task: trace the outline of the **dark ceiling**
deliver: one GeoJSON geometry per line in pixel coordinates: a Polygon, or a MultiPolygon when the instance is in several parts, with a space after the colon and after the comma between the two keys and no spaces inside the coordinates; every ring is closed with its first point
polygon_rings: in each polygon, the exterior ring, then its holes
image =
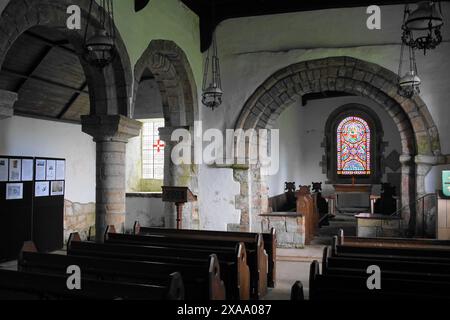
{"type": "Polygon", "coordinates": [[[337,1],[323,0],[180,0],[200,17],[201,45],[202,52],[206,51],[209,47],[211,42],[212,34],[218,24],[226,19],[245,17],[285,13],[327,9],[338,8],[363,7],[373,5],[390,5],[412,3],[416,1],[412,0],[383,0],[379,1],[373,0],[341,0],[337,1]]]}
{"type": "Polygon", "coordinates": [[[72,47],[58,31],[41,27],[36,27],[27,31],[17,39],[9,51],[0,71],[0,88],[18,93],[18,100],[14,107],[16,115],[30,116],[76,122],[80,122],[80,115],[89,114],[90,105],[88,88],[82,67],[72,47]]]}

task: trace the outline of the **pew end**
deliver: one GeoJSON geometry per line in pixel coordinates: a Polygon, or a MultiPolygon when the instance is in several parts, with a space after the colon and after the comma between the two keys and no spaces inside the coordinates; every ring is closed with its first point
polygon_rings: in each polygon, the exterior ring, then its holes
{"type": "Polygon", "coordinates": [[[226,289],[224,283],[221,278],[220,266],[219,261],[217,255],[214,254],[210,256],[209,273],[209,299],[218,301],[218,300],[222,301],[226,300],[226,289]]]}
{"type": "Polygon", "coordinates": [[[328,259],[330,256],[330,249],[327,245],[323,250],[322,267],[322,274],[326,275],[328,268],[328,259]]]}
{"type": "Polygon", "coordinates": [[[311,264],[310,269],[309,288],[309,298],[310,300],[314,300],[314,298],[316,282],[317,277],[320,275],[320,265],[318,261],[316,260],[314,260],[311,264]]]}
{"type": "Polygon", "coordinates": [[[80,235],[78,232],[74,232],[76,233],[71,233],[68,239],[67,246],[68,250],[71,246],[72,242],[82,242],[80,235]]]}
{"type": "Polygon", "coordinates": [[[134,225],[133,226],[133,235],[140,235],[141,231],[141,226],[139,222],[140,221],[135,221],[134,225]]]}
{"type": "Polygon", "coordinates": [[[169,277],[169,283],[168,287],[167,300],[173,300],[180,301],[185,299],[185,293],[184,284],[182,278],[182,277],[179,272],[174,272],[176,273],[172,273],[169,277]]]}
{"type": "Polygon", "coordinates": [[[38,252],[37,248],[34,242],[32,241],[25,241],[23,245],[21,251],[22,252],[38,252]]]}
{"type": "Polygon", "coordinates": [[[250,300],[250,292],[251,288],[250,283],[250,270],[247,261],[247,253],[245,245],[242,241],[237,246],[237,273],[239,277],[238,282],[238,288],[239,292],[240,300],[250,300]]]}
{"type": "Polygon", "coordinates": [[[304,295],[304,290],[303,285],[301,281],[298,281],[292,286],[291,291],[291,296],[290,300],[293,301],[303,301],[305,300],[304,295]]]}
{"type": "Polygon", "coordinates": [[[258,281],[258,297],[261,298],[267,294],[268,290],[268,269],[269,259],[265,249],[264,248],[264,242],[262,234],[258,234],[257,247],[257,262],[259,270],[258,271],[259,278],[258,281]]]}
{"type": "Polygon", "coordinates": [[[338,245],[344,245],[344,241],[345,237],[344,230],[342,229],[339,230],[338,239],[338,245]]]}
{"type": "Polygon", "coordinates": [[[276,273],[277,247],[277,235],[276,230],[275,228],[271,228],[270,235],[271,233],[272,241],[272,259],[268,262],[272,265],[269,265],[269,271],[272,271],[269,273],[268,282],[268,286],[272,288],[276,288],[276,282],[277,278],[276,273]]]}
{"type": "Polygon", "coordinates": [[[18,265],[20,270],[21,261],[23,261],[24,257],[24,253],[29,252],[34,253],[38,253],[38,252],[37,248],[33,241],[25,241],[23,245],[18,257],[19,261],[18,265]]]}
{"type": "Polygon", "coordinates": [[[107,225],[104,235],[104,240],[105,242],[109,240],[109,234],[117,234],[116,229],[114,225],[109,225],[108,227],[107,225]]]}
{"type": "Polygon", "coordinates": [[[338,236],[333,236],[332,241],[331,252],[331,256],[336,256],[337,254],[337,249],[339,241],[338,236]]]}

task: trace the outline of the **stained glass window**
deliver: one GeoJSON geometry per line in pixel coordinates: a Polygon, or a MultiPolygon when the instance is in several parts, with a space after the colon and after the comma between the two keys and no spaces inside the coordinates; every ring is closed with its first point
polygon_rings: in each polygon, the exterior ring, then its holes
{"type": "Polygon", "coordinates": [[[371,152],[370,148],[371,142],[371,136],[370,129],[366,121],[361,118],[352,116],[344,119],[339,125],[337,131],[337,173],[340,175],[370,175],[371,171],[371,166],[370,162],[371,156],[371,152]]]}

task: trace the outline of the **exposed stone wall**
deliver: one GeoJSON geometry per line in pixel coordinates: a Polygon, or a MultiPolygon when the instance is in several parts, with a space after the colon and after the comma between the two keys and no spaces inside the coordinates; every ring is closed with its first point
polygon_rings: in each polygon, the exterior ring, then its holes
{"type": "Polygon", "coordinates": [[[303,216],[290,217],[286,216],[271,216],[269,217],[264,217],[261,221],[261,226],[262,232],[266,233],[270,232],[271,228],[275,228],[277,233],[277,237],[278,247],[283,248],[303,248],[305,244],[305,220],[303,216]]]}
{"type": "Polygon", "coordinates": [[[360,237],[405,237],[407,233],[408,226],[400,219],[358,219],[357,230],[357,236],[360,237]]]}
{"type": "Polygon", "coordinates": [[[64,241],[67,241],[71,233],[78,232],[83,240],[88,238],[89,228],[95,226],[95,203],[91,203],[85,204],[75,203],[65,199],[64,204],[64,241]]]}

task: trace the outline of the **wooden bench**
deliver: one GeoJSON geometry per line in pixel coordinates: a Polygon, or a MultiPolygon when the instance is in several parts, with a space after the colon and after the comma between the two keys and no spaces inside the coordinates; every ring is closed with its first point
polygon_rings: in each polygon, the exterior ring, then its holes
{"type": "Polygon", "coordinates": [[[183,279],[186,300],[225,300],[225,288],[220,276],[220,268],[217,256],[211,255],[208,261],[203,264],[191,265],[185,265],[173,263],[150,262],[109,259],[94,257],[72,256],[38,253],[33,246],[27,246],[22,250],[18,263],[19,271],[60,275],[66,275],[66,271],[69,266],[74,265],[78,266],[82,271],[83,278],[115,282],[121,282],[156,285],[165,285],[170,274],[177,272],[180,273],[183,279]]]}
{"type": "MultiPolygon", "coordinates": [[[[238,232],[211,231],[195,230],[184,230],[186,229],[178,230],[172,229],[150,228],[140,226],[139,222],[135,222],[134,227],[134,235],[192,235],[210,237],[216,240],[225,240],[232,239],[233,241],[242,242],[247,246],[251,248],[252,245],[255,245],[255,236],[259,235],[258,233],[238,232]]],[[[276,285],[276,273],[277,239],[276,231],[273,227],[270,233],[261,233],[263,245],[268,259],[267,287],[274,288],[276,285]]]]}
{"type": "Polygon", "coordinates": [[[378,247],[409,248],[435,248],[450,249],[450,241],[446,240],[424,239],[391,238],[365,238],[349,236],[345,236],[343,230],[341,230],[338,236],[338,244],[341,245],[359,246],[368,247],[378,247]]]}
{"type": "MultiPolygon", "coordinates": [[[[146,261],[170,263],[174,263],[184,265],[193,265],[203,264],[209,260],[211,254],[210,250],[204,249],[182,249],[170,247],[158,246],[143,246],[127,244],[111,244],[113,243],[100,244],[92,242],[82,242],[76,234],[71,235],[68,245],[67,252],[69,256],[83,256],[107,258],[138,261],[146,261]]],[[[227,299],[234,300],[248,300],[250,297],[250,276],[245,247],[244,243],[239,243],[234,250],[215,250],[220,262],[221,275],[226,287],[227,299]]]]}
{"type": "Polygon", "coordinates": [[[350,257],[355,257],[355,258],[363,256],[368,259],[393,259],[407,261],[418,261],[427,262],[446,263],[450,263],[450,247],[393,247],[365,246],[358,245],[354,246],[348,245],[339,245],[337,235],[333,239],[333,243],[331,251],[331,256],[350,257]]]}
{"type": "Polygon", "coordinates": [[[360,243],[354,246],[347,243],[340,245],[338,237],[334,237],[332,247],[324,249],[322,267],[322,274],[319,273],[319,264],[316,260],[311,266],[310,275],[310,299],[317,299],[403,299],[407,298],[416,299],[450,299],[450,252],[449,248],[445,249],[438,247],[418,247],[413,243],[413,247],[399,246],[365,246],[360,243]],[[381,269],[382,281],[382,290],[369,290],[367,283],[368,277],[367,268],[375,265],[381,269]]]}
{"type": "Polygon", "coordinates": [[[184,300],[183,282],[179,273],[171,274],[167,286],[147,285],[113,282],[81,279],[81,290],[68,290],[67,283],[68,276],[42,274],[4,270],[0,270],[0,300],[78,300],[83,299],[106,300],[184,300]]]}
{"type": "Polygon", "coordinates": [[[375,265],[379,267],[382,271],[383,278],[411,279],[427,281],[441,281],[450,282],[450,264],[442,263],[435,263],[416,261],[406,261],[390,259],[367,259],[363,256],[357,258],[343,257],[331,257],[328,253],[329,251],[327,247],[324,250],[322,265],[322,275],[346,276],[357,275],[363,277],[367,277],[367,271],[368,267],[375,265]]]}
{"type": "Polygon", "coordinates": [[[419,279],[382,277],[382,290],[370,290],[367,286],[368,275],[363,276],[357,272],[343,275],[328,274],[324,275],[319,273],[319,262],[315,261],[311,264],[310,275],[310,300],[371,300],[414,299],[450,299],[450,291],[448,290],[450,282],[434,281],[419,279]]]}
{"type": "MultiPolygon", "coordinates": [[[[209,252],[214,253],[225,250],[235,250],[236,245],[240,242],[233,238],[224,238],[218,239],[208,235],[196,234],[191,234],[181,235],[176,233],[170,234],[127,235],[108,232],[105,236],[105,243],[128,244],[150,246],[160,246],[198,250],[206,250],[209,252]]],[[[255,299],[260,299],[267,294],[267,275],[268,259],[264,249],[263,240],[261,234],[255,234],[252,240],[246,239],[245,246],[247,253],[247,259],[250,272],[251,290],[251,296],[255,299]]]]}

